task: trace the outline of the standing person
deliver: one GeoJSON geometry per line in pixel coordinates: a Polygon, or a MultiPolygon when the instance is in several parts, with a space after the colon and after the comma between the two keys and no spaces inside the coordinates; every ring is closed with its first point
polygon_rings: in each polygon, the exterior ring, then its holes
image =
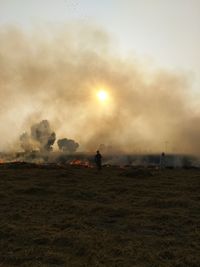
{"type": "Polygon", "coordinates": [[[95,158],[95,162],[98,170],[101,170],[102,166],[102,156],[99,151],[98,149],[96,152],[95,158]]]}

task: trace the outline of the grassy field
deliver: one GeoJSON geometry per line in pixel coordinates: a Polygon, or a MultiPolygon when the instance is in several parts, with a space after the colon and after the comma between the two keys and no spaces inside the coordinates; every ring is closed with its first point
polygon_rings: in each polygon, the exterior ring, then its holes
{"type": "Polygon", "coordinates": [[[158,170],[130,169],[126,170],[115,167],[105,168],[99,174],[95,169],[71,167],[59,168],[55,166],[50,167],[18,166],[7,166],[0,164],[0,267],[18,266],[37,267],[54,266],[84,267],[88,266],[127,267],[137,266],[160,267],[200,267],[200,170],[158,170]]]}

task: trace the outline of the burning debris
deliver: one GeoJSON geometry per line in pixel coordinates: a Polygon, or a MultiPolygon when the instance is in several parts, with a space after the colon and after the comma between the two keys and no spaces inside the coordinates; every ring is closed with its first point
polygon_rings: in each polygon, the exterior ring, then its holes
{"type": "Polygon", "coordinates": [[[59,139],[57,142],[58,146],[61,151],[71,153],[75,153],[79,146],[79,144],[73,140],[72,139],[62,138],[64,139],[59,139]]]}

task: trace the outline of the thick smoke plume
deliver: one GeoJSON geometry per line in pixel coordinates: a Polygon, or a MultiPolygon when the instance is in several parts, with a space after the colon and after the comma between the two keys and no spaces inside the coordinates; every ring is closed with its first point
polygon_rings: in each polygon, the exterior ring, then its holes
{"type": "MultiPolygon", "coordinates": [[[[159,152],[167,148],[171,152],[200,153],[200,124],[199,109],[193,107],[193,103],[190,94],[190,87],[187,80],[183,75],[161,70],[149,72],[146,67],[133,58],[126,59],[119,56],[108,35],[103,31],[90,27],[71,26],[61,30],[55,29],[48,30],[38,29],[30,35],[13,28],[4,28],[0,30],[0,96],[1,100],[0,117],[0,133],[1,137],[0,146],[1,150],[5,149],[16,141],[20,133],[42,118],[46,118],[50,121],[58,136],[70,136],[79,142],[81,150],[94,151],[102,143],[118,150],[129,152],[159,152]],[[96,90],[103,88],[108,91],[109,97],[107,103],[101,103],[96,96],[96,90]]],[[[56,136],[45,126],[46,122],[35,126],[31,130],[31,136],[24,134],[20,137],[23,148],[30,150],[30,146],[36,143],[40,144],[41,149],[50,150],[56,136]]]]}
{"type": "Polygon", "coordinates": [[[78,150],[79,145],[78,143],[71,139],[63,138],[64,139],[59,139],[57,142],[59,149],[64,152],[72,153],[76,152],[77,148],[78,150]]]}
{"type": "Polygon", "coordinates": [[[22,149],[26,152],[30,152],[34,150],[36,147],[37,149],[37,143],[35,148],[34,146],[34,142],[32,140],[30,135],[26,132],[24,132],[24,133],[20,135],[20,144],[22,149]]]}
{"type": "Polygon", "coordinates": [[[30,135],[26,132],[21,135],[20,138],[20,142],[22,149],[26,152],[30,152],[36,150],[38,150],[42,152],[47,152],[52,150],[52,147],[56,139],[56,133],[51,130],[49,122],[46,120],[42,120],[42,121],[31,126],[31,131],[30,135]]]}
{"type": "Polygon", "coordinates": [[[46,120],[44,120],[39,123],[35,124],[31,127],[31,135],[32,139],[39,143],[40,145],[40,149],[44,151],[50,151],[52,150],[52,146],[54,143],[56,139],[56,135],[55,132],[52,132],[49,122],[46,120]]]}

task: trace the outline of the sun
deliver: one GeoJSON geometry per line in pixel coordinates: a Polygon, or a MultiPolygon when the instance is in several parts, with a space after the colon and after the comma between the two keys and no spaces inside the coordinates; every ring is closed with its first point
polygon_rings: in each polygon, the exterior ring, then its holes
{"type": "Polygon", "coordinates": [[[98,98],[101,102],[105,102],[108,98],[108,93],[104,90],[100,90],[97,92],[97,96],[98,98]]]}

